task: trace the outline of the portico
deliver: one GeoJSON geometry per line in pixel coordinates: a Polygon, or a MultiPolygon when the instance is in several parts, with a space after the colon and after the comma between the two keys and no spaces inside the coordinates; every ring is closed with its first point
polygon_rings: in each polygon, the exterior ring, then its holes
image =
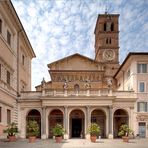
{"type": "Polygon", "coordinates": [[[117,132],[121,123],[126,123],[132,127],[131,119],[133,115],[132,112],[132,108],[136,99],[131,93],[129,94],[126,92],[119,93],[120,98],[116,94],[116,97],[113,95],[118,92],[112,92],[112,95],[105,95],[103,94],[99,96],[95,93],[93,96],[81,95],[71,96],[68,92],[66,98],[64,93],[60,95],[56,96],[56,95],[52,96],[47,92],[43,94],[42,92],[38,93],[33,93],[33,97],[31,99],[32,93],[24,92],[24,98],[23,94],[19,101],[23,122],[21,122],[22,131],[20,135],[24,139],[26,136],[26,123],[28,118],[33,118],[40,123],[40,127],[41,133],[39,136],[43,139],[49,138],[53,138],[52,129],[57,123],[61,124],[65,128],[66,132],[64,136],[65,139],[74,138],[89,138],[89,135],[87,131],[88,127],[91,122],[96,122],[101,128],[101,132],[100,136],[103,138],[117,138],[117,132]],[[120,99],[122,95],[124,96],[124,102],[120,99]],[[33,106],[29,106],[31,100],[33,106]],[[26,99],[25,96],[29,96],[26,99]],[[30,117],[30,111],[32,114],[30,117]],[[114,134],[113,132],[114,129],[114,134]]]}

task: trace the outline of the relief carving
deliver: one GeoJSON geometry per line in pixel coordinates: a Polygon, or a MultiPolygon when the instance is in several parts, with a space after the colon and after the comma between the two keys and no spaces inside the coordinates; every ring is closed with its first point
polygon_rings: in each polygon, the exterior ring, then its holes
{"type": "Polygon", "coordinates": [[[137,115],[136,119],[138,120],[136,121],[148,121],[148,115],[137,115]]]}

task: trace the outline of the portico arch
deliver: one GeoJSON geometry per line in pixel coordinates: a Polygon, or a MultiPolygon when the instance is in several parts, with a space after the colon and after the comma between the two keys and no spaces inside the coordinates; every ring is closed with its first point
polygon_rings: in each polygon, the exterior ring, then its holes
{"type": "MultiPolygon", "coordinates": [[[[29,111],[26,117],[26,123],[28,123],[28,121],[33,120],[37,121],[37,122],[39,126],[39,133],[37,137],[40,138],[41,138],[41,115],[39,111],[35,109],[33,109],[29,111]]],[[[27,130],[26,128],[26,137],[28,137],[27,134],[28,136],[27,130]]]]}
{"type": "Polygon", "coordinates": [[[91,116],[91,121],[92,123],[96,123],[100,126],[101,130],[100,136],[104,138],[105,136],[106,138],[106,115],[104,111],[100,109],[96,109],[92,111],[91,116]]]}
{"type": "Polygon", "coordinates": [[[127,111],[123,109],[118,109],[114,112],[113,123],[113,130],[114,128],[113,132],[114,130],[113,136],[114,134],[114,138],[118,138],[119,136],[118,135],[119,129],[122,124],[127,124],[128,126],[129,122],[129,116],[127,111]]]}
{"type": "Polygon", "coordinates": [[[52,131],[53,127],[57,124],[61,124],[63,127],[63,112],[62,111],[58,109],[56,109],[52,110],[49,114],[49,138],[53,138],[53,134],[52,131]]]}

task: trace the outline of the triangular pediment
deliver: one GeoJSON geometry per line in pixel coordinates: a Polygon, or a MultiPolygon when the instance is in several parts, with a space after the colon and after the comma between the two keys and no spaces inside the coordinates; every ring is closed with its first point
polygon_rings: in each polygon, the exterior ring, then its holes
{"type": "Polygon", "coordinates": [[[53,62],[49,64],[48,63],[48,67],[51,69],[49,70],[99,70],[101,65],[103,64],[98,64],[100,63],[96,62],[92,59],[85,56],[81,55],[77,53],[75,54],[74,54],[70,56],[63,58],[57,61],[53,62]]]}

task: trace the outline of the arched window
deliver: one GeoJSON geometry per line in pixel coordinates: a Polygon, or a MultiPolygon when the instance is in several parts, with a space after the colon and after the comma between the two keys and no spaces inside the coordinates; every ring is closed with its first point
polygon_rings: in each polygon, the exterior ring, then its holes
{"type": "Polygon", "coordinates": [[[106,23],[104,23],[104,31],[106,31],[106,23]]]}
{"type": "Polygon", "coordinates": [[[114,23],[111,23],[111,31],[114,31],[114,23]]]}
{"type": "Polygon", "coordinates": [[[106,44],[108,44],[108,38],[106,38],[106,44]]]}
{"type": "Polygon", "coordinates": [[[111,39],[110,37],[109,43],[111,44],[111,39]]]}

